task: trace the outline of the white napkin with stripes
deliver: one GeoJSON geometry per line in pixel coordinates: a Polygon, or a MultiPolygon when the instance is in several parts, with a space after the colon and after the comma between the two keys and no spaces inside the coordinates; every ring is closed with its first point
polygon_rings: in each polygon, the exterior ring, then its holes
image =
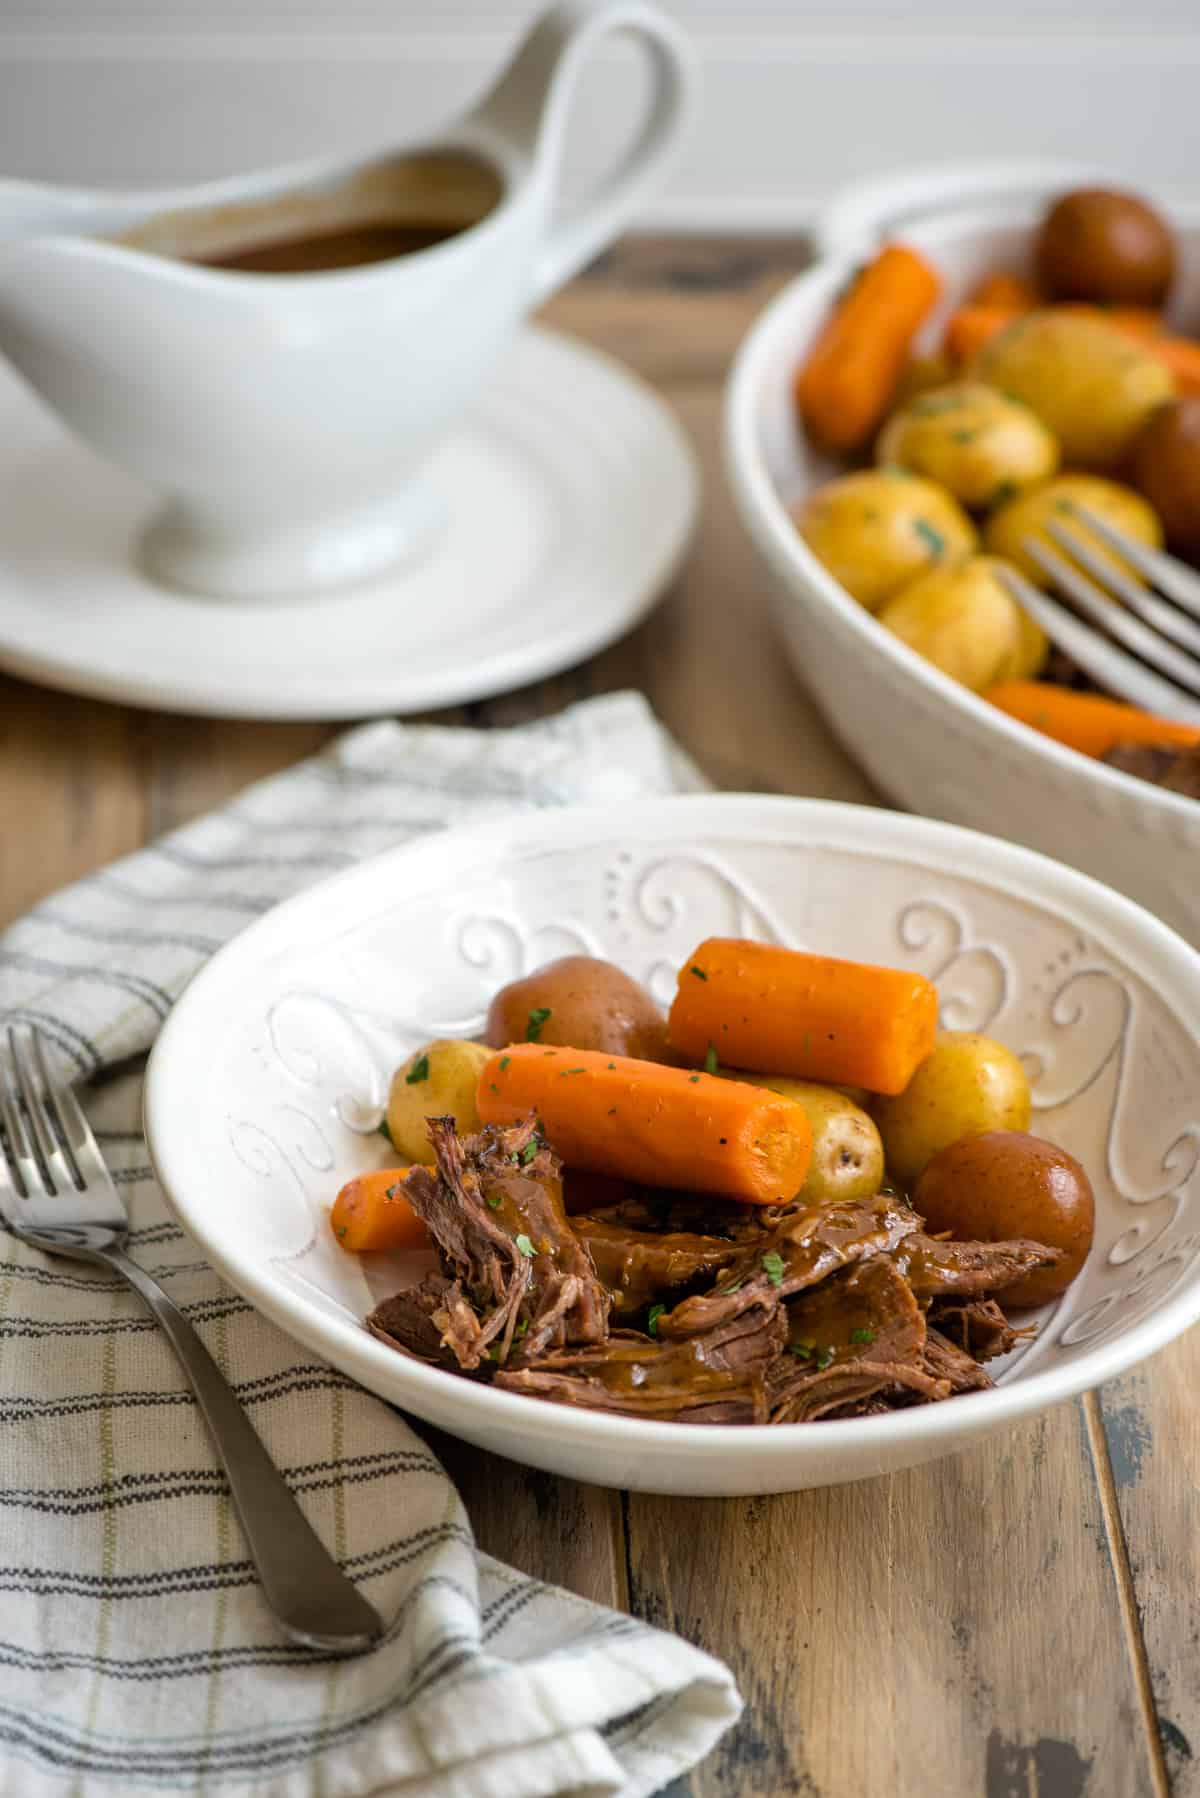
{"type": "MultiPolygon", "coordinates": [[[[5,1798],[113,1798],[137,1793],[254,1794],[256,1798],[541,1798],[553,1794],[651,1794],[697,1762],[740,1711],[729,1670],[685,1641],[537,1582],[477,1552],[461,1501],[436,1460],[398,1414],[307,1354],[220,1282],[169,1216],[148,1165],[139,1123],[141,1075],[136,1071],[81,1091],[106,1156],[131,1208],[133,1254],[188,1311],[314,1524],[391,1626],[377,1651],[349,1662],[288,1646],[261,1600],[223,1477],[173,1355],[136,1298],[114,1278],[0,1237],[0,1793],[5,1798]]],[[[703,785],[636,694],[587,701],[545,722],[499,732],[377,724],[353,731],[316,758],[248,790],[235,803],[49,899],[0,937],[0,1016],[39,1024],[73,1076],[85,1079],[148,1047],[173,999],[207,955],[251,917],[320,875],[421,831],[514,810],[703,785]]]]}

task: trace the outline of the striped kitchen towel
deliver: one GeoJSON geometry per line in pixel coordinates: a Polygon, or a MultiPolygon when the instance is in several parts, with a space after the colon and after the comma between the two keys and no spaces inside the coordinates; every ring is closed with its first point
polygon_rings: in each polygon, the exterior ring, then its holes
{"type": "MultiPolygon", "coordinates": [[[[478,1553],[460,1500],[437,1461],[397,1413],[305,1353],[220,1282],[169,1216],[149,1168],[139,1121],[141,1075],[135,1070],[81,1093],[132,1215],[132,1254],[167,1287],[202,1333],[319,1532],[390,1624],[380,1648],[352,1661],[307,1653],[284,1642],[261,1601],[223,1477],[171,1352],[135,1297],[112,1277],[0,1238],[0,1786],[4,1798],[105,1798],[134,1793],[255,1794],[259,1798],[354,1798],[384,1793],[426,1798],[537,1798],[543,1794],[651,1794],[700,1759],[741,1707],[728,1669],[683,1640],[535,1581],[478,1553]]],[[[0,937],[0,1014],[39,1025],[72,1075],[85,1079],[147,1049],[173,1000],[206,956],[250,918],[319,876],[421,831],[518,809],[666,791],[702,784],[635,694],[591,700],[545,722],[495,733],[383,723],[353,731],[321,755],[246,792],[233,804],[46,901],[0,937]]]]}

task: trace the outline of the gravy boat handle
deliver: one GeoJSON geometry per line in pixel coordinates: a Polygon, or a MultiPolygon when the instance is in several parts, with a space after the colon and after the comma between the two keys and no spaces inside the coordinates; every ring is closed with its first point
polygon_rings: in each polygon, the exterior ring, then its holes
{"type": "Polygon", "coordinates": [[[631,37],[643,49],[650,63],[653,85],[647,114],[638,136],[590,194],[550,226],[535,263],[532,299],[536,303],[557,289],[618,235],[663,170],[692,110],[696,87],[696,63],[689,42],[674,20],[647,0],[562,0],[536,23],[489,94],[472,115],[473,121],[504,137],[532,161],[535,179],[545,184],[548,204],[561,168],[563,147],[579,75],[599,44],[617,33],[631,37]]]}

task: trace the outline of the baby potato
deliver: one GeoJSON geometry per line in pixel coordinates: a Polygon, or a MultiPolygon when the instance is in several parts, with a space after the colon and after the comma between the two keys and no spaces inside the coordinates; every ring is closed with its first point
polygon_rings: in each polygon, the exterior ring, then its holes
{"type": "Polygon", "coordinates": [[[1162,362],[1105,321],[1062,311],[1038,310],[1017,318],[987,343],[975,359],[974,376],[1033,409],[1059,443],[1064,462],[1104,471],[1120,464],[1149,415],[1173,395],[1174,379],[1162,362]]]}
{"type": "Polygon", "coordinates": [[[1050,209],[1039,229],[1034,256],[1040,285],[1053,298],[1127,306],[1160,306],[1165,299],[1174,274],[1175,248],[1172,232],[1164,219],[1137,195],[1102,189],[1082,189],[1062,195],[1050,209]]]}
{"type": "Polygon", "coordinates": [[[1129,476],[1160,518],[1168,546],[1181,556],[1193,560],[1200,559],[1200,395],[1190,395],[1158,410],[1144,427],[1133,446],[1129,467],[1129,476]]]}
{"type": "Polygon", "coordinates": [[[609,961],[582,955],[571,955],[559,959],[498,990],[487,1014],[486,1041],[496,1049],[516,1042],[533,1041],[655,1061],[671,1061],[664,1016],[643,986],[609,961]]]}
{"type": "Polygon", "coordinates": [[[875,612],[903,586],[930,567],[954,561],[971,552],[978,542],[974,526],[951,494],[934,483],[900,469],[888,468],[877,472],[859,471],[830,482],[807,497],[794,518],[799,532],[825,567],[868,611],[875,612]]]}
{"type": "Polygon", "coordinates": [[[907,407],[908,403],[918,395],[945,385],[953,377],[954,367],[949,357],[943,350],[927,354],[916,354],[910,357],[901,374],[893,403],[896,408],[907,407]]]}
{"type": "Polygon", "coordinates": [[[1058,470],[1058,447],[1054,437],[1030,407],[977,380],[949,384],[920,395],[892,415],[879,436],[876,451],[877,462],[898,464],[940,483],[969,508],[983,509],[1050,477],[1058,470]]]}
{"type": "Polygon", "coordinates": [[[939,669],[974,691],[981,691],[998,679],[1013,677],[1015,669],[1029,659],[1022,623],[1022,610],[997,576],[998,559],[974,555],[952,567],[934,569],[915,580],[885,604],[878,615],[879,623],[939,669]]]}
{"type": "Polygon", "coordinates": [[[387,1126],[399,1160],[408,1163],[433,1164],[434,1156],[426,1131],[426,1119],[432,1116],[453,1116],[460,1133],[476,1132],[481,1126],[475,1099],[479,1076],[492,1051],[482,1044],[460,1039],[436,1039],[414,1053],[393,1075],[388,1099],[387,1126]]]}
{"type": "Polygon", "coordinates": [[[871,1107],[882,1139],[888,1173],[908,1188],[936,1154],[959,1139],[992,1131],[1026,1131],[1032,1105],[1028,1081],[1020,1062],[1003,1044],[978,1033],[956,1031],[942,1032],[932,1053],[920,1064],[905,1090],[897,1096],[877,1099],[871,1107]]]}
{"type": "Polygon", "coordinates": [[[879,1191],[884,1171],[883,1146],[874,1120],[841,1089],[788,1077],[733,1073],[726,1077],[775,1092],[800,1104],[807,1114],[812,1132],[812,1154],[808,1175],[798,1197],[809,1204],[870,1197],[879,1191]]]}
{"type": "Polygon", "coordinates": [[[1037,1307],[1061,1295],[1080,1272],[1092,1244],[1095,1220],[1094,1196],[1086,1172],[1072,1156],[1050,1143],[1020,1131],[993,1131],[952,1142],[929,1161],[916,1185],[912,1201],[932,1232],[947,1230],[960,1239],[994,1241],[1026,1237],[1063,1251],[1064,1258],[1057,1267],[1035,1272],[996,1294],[1004,1305],[1018,1308],[1037,1307]]]}
{"type": "Polygon", "coordinates": [[[1025,551],[1023,542],[1032,535],[1069,560],[1064,549],[1046,532],[1046,525],[1057,519],[1079,534],[1102,560],[1137,579],[1135,572],[1108,548],[1077,514],[1082,506],[1149,548],[1162,547],[1162,529],[1157,515],[1141,496],[1128,487],[1096,475],[1064,474],[1002,507],[988,518],[983,529],[985,549],[1012,562],[1035,586],[1047,585],[1047,575],[1025,551]]]}

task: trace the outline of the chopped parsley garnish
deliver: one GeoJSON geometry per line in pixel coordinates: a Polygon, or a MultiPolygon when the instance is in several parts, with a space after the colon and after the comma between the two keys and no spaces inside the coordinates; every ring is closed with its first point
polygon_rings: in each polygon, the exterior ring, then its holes
{"type": "Polygon", "coordinates": [[[429,1075],[429,1059],[427,1054],[422,1054],[413,1065],[412,1069],[406,1076],[406,1084],[417,1084],[426,1081],[429,1075]]]}
{"type": "Polygon", "coordinates": [[[739,1280],[734,1283],[721,1289],[721,1296],[731,1296],[741,1290],[745,1283],[745,1280],[739,1280]]]}
{"type": "Polygon", "coordinates": [[[532,1137],[519,1152],[518,1158],[521,1165],[528,1166],[536,1156],[541,1145],[538,1137],[532,1137]]]}
{"type": "Polygon", "coordinates": [[[571,1068],[563,1071],[563,1077],[570,1075],[575,1075],[584,1074],[587,1070],[582,1066],[571,1068]]]}
{"type": "Polygon", "coordinates": [[[486,1202],[489,1208],[494,1210],[498,1210],[502,1203],[502,1195],[499,1196],[489,1197],[486,1202]]]}
{"type": "Polygon", "coordinates": [[[649,1309],[647,1319],[647,1332],[652,1336],[658,1337],[658,1318],[667,1310],[667,1306],[661,1301],[652,1305],[649,1309]]]}
{"type": "Polygon", "coordinates": [[[378,1131],[394,1150],[396,1145],[390,1131],[387,1119],[385,1114],[378,1127],[378,1131]]]}
{"type": "Polygon", "coordinates": [[[539,1041],[541,1030],[553,1013],[550,1007],[537,1007],[530,1010],[525,1034],[526,1041],[533,1042],[539,1041]]]}
{"type": "Polygon", "coordinates": [[[834,1358],[834,1352],[833,1348],[828,1346],[821,1349],[816,1360],[816,1366],[818,1371],[822,1371],[830,1365],[834,1358]]]}
{"type": "Polygon", "coordinates": [[[814,1344],[806,1342],[789,1342],[786,1346],[787,1352],[802,1359],[811,1359],[816,1352],[814,1344]]]}
{"type": "Polygon", "coordinates": [[[941,533],[926,519],[918,516],[913,522],[913,528],[928,546],[935,557],[941,558],[945,550],[945,540],[941,533]]]}
{"type": "Polygon", "coordinates": [[[499,1086],[493,1081],[490,1085],[490,1091],[493,1093],[499,1093],[499,1086]]]}
{"type": "Polygon", "coordinates": [[[498,1362],[500,1357],[499,1346],[493,1345],[487,1351],[487,1358],[494,1362],[498,1362]]]}
{"type": "Polygon", "coordinates": [[[398,1182],[389,1186],[385,1192],[385,1197],[390,1200],[396,1199],[402,1196],[402,1183],[398,1182]]]}
{"type": "Polygon", "coordinates": [[[703,981],[707,981],[708,977],[707,973],[702,968],[694,964],[689,968],[692,975],[703,981]]]}
{"type": "Polygon", "coordinates": [[[782,1284],[784,1275],[784,1260],[778,1251],[773,1250],[764,1253],[761,1259],[763,1268],[766,1273],[772,1285],[777,1287],[782,1284]]]}
{"type": "Polygon", "coordinates": [[[348,1226],[343,1225],[336,1228],[336,1234],[339,1239],[344,1238],[347,1233],[348,1226]]]}
{"type": "Polygon", "coordinates": [[[869,1343],[874,1340],[875,1332],[867,1327],[858,1327],[851,1331],[850,1338],[851,1343],[869,1343]]]}
{"type": "Polygon", "coordinates": [[[615,1071],[617,1065],[613,1062],[609,1062],[611,1063],[607,1064],[608,1071],[615,1071]]]}
{"type": "Polygon", "coordinates": [[[520,1339],[525,1335],[528,1329],[528,1319],[523,1318],[519,1322],[514,1331],[514,1339],[520,1339]]]}
{"type": "Polygon", "coordinates": [[[998,507],[1006,504],[1011,500],[1016,497],[1018,490],[1016,483],[1010,480],[1004,480],[999,483],[990,496],[988,502],[989,507],[998,507]]]}
{"type": "Polygon", "coordinates": [[[500,1073],[506,1071],[512,1058],[508,1055],[502,1056],[498,1065],[500,1073]]]}
{"type": "Polygon", "coordinates": [[[716,1074],[719,1065],[717,1052],[714,1044],[710,1041],[707,1047],[704,1064],[704,1070],[710,1074],[716,1074]]]}
{"type": "Polygon", "coordinates": [[[700,1078],[700,1074],[692,1074],[689,1078],[690,1083],[699,1083],[700,1078]]]}
{"type": "Polygon", "coordinates": [[[515,1239],[515,1245],[520,1253],[526,1258],[534,1258],[537,1252],[527,1234],[521,1233],[515,1239]]]}

